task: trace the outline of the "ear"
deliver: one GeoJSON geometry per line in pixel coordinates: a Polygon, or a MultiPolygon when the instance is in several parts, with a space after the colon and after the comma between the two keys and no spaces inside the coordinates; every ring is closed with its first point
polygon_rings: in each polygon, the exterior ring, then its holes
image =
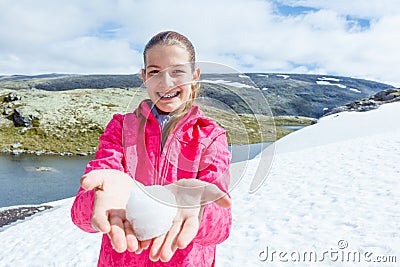
{"type": "Polygon", "coordinates": [[[143,69],[141,70],[141,74],[143,82],[144,83],[146,83],[146,76],[145,69],[143,69]]]}
{"type": "Polygon", "coordinates": [[[193,74],[193,80],[199,81],[200,79],[200,68],[196,68],[193,74]]]}

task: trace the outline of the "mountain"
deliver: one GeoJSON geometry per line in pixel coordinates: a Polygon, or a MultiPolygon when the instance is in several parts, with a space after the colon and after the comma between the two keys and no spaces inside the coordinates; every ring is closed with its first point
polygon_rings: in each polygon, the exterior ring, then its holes
{"type": "Polygon", "coordinates": [[[268,102],[272,110],[274,115],[295,115],[318,118],[329,112],[336,107],[342,106],[350,102],[362,99],[370,96],[380,91],[393,88],[393,86],[377,82],[346,77],[323,75],[285,74],[272,74],[250,73],[247,74],[262,91],[268,102]]]}
{"type": "MultiPolygon", "coordinates": [[[[338,107],[354,101],[368,97],[380,91],[395,88],[391,85],[367,80],[347,77],[324,75],[265,73],[227,74],[210,74],[204,73],[202,77],[202,90],[200,95],[217,100],[224,103],[238,113],[270,113],[265,106],[265,100],[274,116],[301,116],[318,118],[338,107]],[[265,99],[261,99],[260,89],[265,99]]],[[[142,87],[142,81],[139,74],[125,75],[77,75],[55,74],[46,74],[35,76],[24,76],[20,75],[10,76],[0,76],[0,88],[13,89],[13,90],[33,88],[50,91],[60,91],[76,89],[132,88],[142,87]]]]}

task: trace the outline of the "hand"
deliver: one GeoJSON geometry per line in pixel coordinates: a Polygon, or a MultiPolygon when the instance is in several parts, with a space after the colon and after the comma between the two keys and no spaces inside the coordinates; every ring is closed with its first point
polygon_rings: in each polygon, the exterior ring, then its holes
{"type": "Polygon", "coordinates": [[[93,227],[101,232],[108,234],[110,238],[113,248],[118,252],[123,252],[127,249],[132,252],[139,253],[150,245],[150,240],[139,242],[135,236],[131,225],[126,218],[126,205],[133,187],[137,186],[132,178],[127,174],[117,170],[108,169],[102,170],[94,170],[82,176],[80,183],[82,187],[87,190],[95,189],[95,199],[92,218],[92,223],[93,227]]]}
{"type": "Polygon", "coordinates": [[[229,196],[215,185],[196,179],[182,179],[172,184],[166,185],[166,186],[175,196],[178,207],[177,215],[176,216],[169,231],[165,234],[154,239],[150,252],[150,259],[153,261],[161,260],[163,262],[168,262],[172,257],[177,249],[184,249],[194,238],[197,234],[200,224],[203,211],[204,205],[211,201],[222,207],[231,207],[231,201],[229,196]]]}

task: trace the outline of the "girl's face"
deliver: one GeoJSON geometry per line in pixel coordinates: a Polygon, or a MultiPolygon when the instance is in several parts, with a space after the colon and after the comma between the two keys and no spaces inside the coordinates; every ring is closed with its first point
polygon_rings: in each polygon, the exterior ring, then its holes
{"type": "Polygon", "coordinates": [[[201,71],[197,68],[193,73],[189,59],[189,55],[188,51],[180,46],[176,45],[169,46],[165,45],[156,45],[148,50],[146,56],[146,69],[142,69],[142,77],[148,92],[150,98],[159,110],[169,113],[178,109],[183,104],[190,100],[191,97],[192,85],[198,79],[201,71]]]}

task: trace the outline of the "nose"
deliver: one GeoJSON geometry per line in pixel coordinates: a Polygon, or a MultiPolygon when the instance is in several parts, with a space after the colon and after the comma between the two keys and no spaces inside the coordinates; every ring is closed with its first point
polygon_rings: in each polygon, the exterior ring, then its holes
{"type": "Polygon", "coordinates": [[[161,77],[160,78],[160,85],[163,87],[161,88],[167,89],[171,88],[174,84],[174,80],[173,78],[168,71],[161,71],[163,72],[159,73],[161,77]]]}

